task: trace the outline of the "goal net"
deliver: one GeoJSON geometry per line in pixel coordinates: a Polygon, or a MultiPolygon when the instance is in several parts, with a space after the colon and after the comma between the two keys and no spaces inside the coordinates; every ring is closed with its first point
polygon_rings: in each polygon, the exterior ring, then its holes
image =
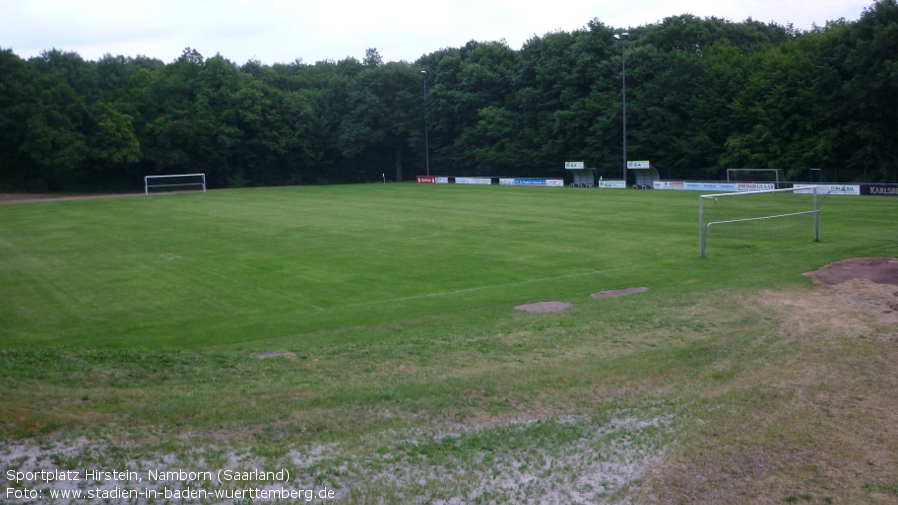
{"type": "Polygon", "coordinates": [[[195,173],[193,174],[179,174],[151,175],[145,176],[145,193],[148,197],[151,191],[158,192],[168,192],[180,189],[191,189],[198,190],[201,188],[204,193],[206,192],[206,179],[204,173],[195,173]]]}
{"type": "Polygon", "coordinates": [[[725,246],[745,247],[748,242],[754,244],[770,240],[778,244],[790,239],[819,241],[819,206],[823,196],[818,197],[818,188],[811,186],[797,186],[792,188],[733,193],[701,195],[699,199],[700,254],[704,258],[710,241],[725,246]]]}
{"type": "Polygon", "coordinates": [[[727,182],[734,182],[769,183],[774,183],[773,189],[778,189],[782,188],[785,181],[784,173],[782,169],[754,169],[740,168],[738,169],[727,169],[727,182]]]}

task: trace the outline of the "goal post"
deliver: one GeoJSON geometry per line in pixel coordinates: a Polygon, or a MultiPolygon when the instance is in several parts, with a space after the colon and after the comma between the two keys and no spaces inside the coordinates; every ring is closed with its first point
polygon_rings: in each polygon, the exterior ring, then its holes
{"type": "Polygon", "coordinates": [[[812,235],[814,241],[819,241],[820,221],[818,191],[816,186],[796,186],[792,188],[703,195],[699,199],[700,255],[705,258],[709,240],[713,229],[715,237],[744,239],[751,238],[769,238],[780,240],[784,237],[795,237],[805,234],[812,235]]]}
{"type": "Polygon", "coordinates": [[[785,182],[784,172],[782,169],[768,168],[732,168],[727,170],[727,182],[753,182],[758,183],[771,182],[775,184],[775,189],[782,189],[785,182]]]}
{"type": "Polygon", "coordinates": [[[144,177],[145,185],[145,195],[149,196],[151,188],[199,187],[201,187],[203,192],[206,193],[206,178],[204,173],[195,173],[191,174],[177,174],[149,175],[144,177]]]}

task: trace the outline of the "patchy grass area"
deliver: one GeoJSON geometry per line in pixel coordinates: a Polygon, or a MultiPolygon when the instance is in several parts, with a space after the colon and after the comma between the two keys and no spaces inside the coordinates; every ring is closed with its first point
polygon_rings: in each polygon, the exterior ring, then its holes
{"type": "Polygon", "coordinates": [[[898,503],[898,330],[888,314],[862,312],[824,287],[819,289],[783,292],[764,291],[752,299],[739,298],[742,312],[754,312],[771,325],[737,362],[721,362],[707,384],[695,389],[695,402],[690,408],[690,422],[682,424],[682,444],[659,469],[651,488],[657,503],[898,503]]]}
{"type": "MultiPolygon", "coordinates": [[[[847,256],[895,255],[897,211],[889,199],[826,199],[821,243],[799,240],[720,248],[699,260],[693,194],[387,185],[338,188],[292,188],[126,199],[21,204],[0,207],[0,469],[10,469],[287,469],[295,488],[331,489],[343,503],[898,503],[898,366],[898,332],[890,315],[871,313],[799,274],[847,256]],[[536,300],[563,300],[572,306],[554,313],[525,313],[512,307],[536,300]],[[592,292],[639,286],[649,290],[618,298],[591,298],[592,292]],[[573,220],[570,211],[589,207],[595,213],[573,220]]],[[[278,483],[262,479],[239,484],[273,487],[278,483]]],[[[205,482],[207,490],[228,489],[230,484],[205,482]]],[[[3,474],[0,487],[21,488],[3,474]]]]}
{"type": "Polygon", "coordinates": [[[677,298],[646,297],[618,301],[653,315],[624,322],[585,321],[602,307],[592,298],[565,314],[509,314],[520,331],[497,331],[514,323],[504,320],[478,336],[421,340],[402,343],[293,351],[264,360],[230,352],[169,351],[158,353],[70,350],[0,352],[7,403],[3,415],[8,440],[0,460],[38,469],[41,460],[66,467],[136,465],[141,468],[290,468],[298,484],[333,488],[345,503],[405,502],[417,497],[426,502],[569,503],[758,503],[796,499],[814,503],[895,503],[898,427],[896,420],[898,337],[894,327],[855,309],[823,287],[808,287],[785,291],[746,291],[677,298]]]}

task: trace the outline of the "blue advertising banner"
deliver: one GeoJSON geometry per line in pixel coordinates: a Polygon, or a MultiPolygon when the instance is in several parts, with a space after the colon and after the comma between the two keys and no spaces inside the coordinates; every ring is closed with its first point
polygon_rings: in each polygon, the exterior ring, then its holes
{"type": "Polygon", "coordinates": [[[898,196],[898,185],[874,184],[861,185],[860,194],[863,195],[898,196]]]}
{"type": "Polygon", "coordinates": [[[500,185],[517,186],[527,186],[550,187],[563,187],[564,184],[563,179],[530,178],[529,178],[499,178],[500,185]]]}

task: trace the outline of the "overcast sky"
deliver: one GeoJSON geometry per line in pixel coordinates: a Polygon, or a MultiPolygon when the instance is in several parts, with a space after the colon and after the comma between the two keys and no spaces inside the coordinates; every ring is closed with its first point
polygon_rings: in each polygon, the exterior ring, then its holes
{"type": "Polygon", "coordinates": [[[307,63],[350,56],[361,60],[367,48],[377,48],[385,61],[412,60],[443,47],[460,47],[470,40],[487,41],[505,39],[511,48],[518,49],[530,38],[557,30],[570,31],[582,28],[594,17],[612,27],[634,27],[658,21],[668,16],[688,13],[703,17],[715,16],[738,22],[749,17],[763,22],[790,23],[802,30],[840,18],[854,21],[873,0],[459,0],[455,1],[421,0],[0,0],[0,48],[10,49],[25,59],[51,48],[77,52],[86,59],[96,60],[106,53],[134,56],[140,54],[169,62],[177,58],[185,47],[191,47],[208,57],[217,53],[240,64],[252,58],[267,64],[301,59],[307,63]]]}

